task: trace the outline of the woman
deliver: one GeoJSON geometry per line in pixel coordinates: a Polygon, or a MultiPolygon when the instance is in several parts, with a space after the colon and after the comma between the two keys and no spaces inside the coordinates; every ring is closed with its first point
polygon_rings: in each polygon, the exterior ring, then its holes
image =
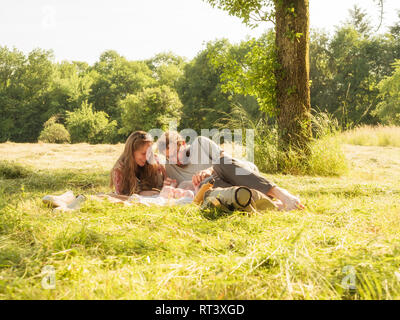
{"type": "Polygon", "coordinates": [[[149,195],[158,194],[163,185],[163,182],[166,177],[165,169],[158,161],[152,151],[153,138],[144,131],[136,131],[127,138],[123,152],[115,164],[111,172],[110,187],[115,189],[115,194],[123,196],[131,196],[132,194],[149,195]]]}

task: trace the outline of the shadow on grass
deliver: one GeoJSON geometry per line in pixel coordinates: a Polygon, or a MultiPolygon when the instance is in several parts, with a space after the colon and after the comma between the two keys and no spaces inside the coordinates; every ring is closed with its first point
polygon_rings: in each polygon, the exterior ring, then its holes
{"type": "Polygon", "coordinates": [[[83,225],[80,229],[68,230],[68,228],[57,236],[54,243],[54,248],[61,251],[66,250],[84,248],[95,254],[112,255],[148,255],[161,250],[160,247],[156,245],[149,239],[140,239],[133,237],[128,237],[115,234],[113,235],[106,235],[83,225]]]}
{"type": "Polygon", "coordinates": [[[28,177],[31,173],[31,170],[15,162],[11,161],[0,161],[0,178],[5,179],[17,179],[24,178],[28,177]]]}
{"type": "Polygon", "coordinates": [[[96,172],[77,169],[39,170],[28,167],[22,166],[18,163],[6,161],[0,161],[0,194],[5,195],[18,194],[26,192],[55,192],[68,189],[88,190],[108,185],[109,171],[96,172]]]}
{"type": "Polygon", "coordinates": [[[229,217],[235,214],[243,215],[247,215],[249,214],[248,212],[240,211],[225,211],[219,208],[206,208],[201,210],[200,209],[201,214],[205,219],[210,220],[216,220],[229,217]]]}

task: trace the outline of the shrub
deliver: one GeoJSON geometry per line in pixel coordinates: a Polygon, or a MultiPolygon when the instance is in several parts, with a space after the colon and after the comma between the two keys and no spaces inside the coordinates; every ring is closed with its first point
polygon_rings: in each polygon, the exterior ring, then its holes
{"type": "Polygon", "coordinates": [[[396,61],[393,65],[394,70],[391,76],[384,78],[378,85],[380,93],[380,97],[382,100],[377,106],[372,114],[378,116],[384,124],[395,125],[400,125],[400,60],[396,60],[396,61]]]}
{"type": "Polygon", "coordinates": [[[278,132],[276,124],[270,126],[263,118],[256,120],[252,119],[241,106],[233,106],[233,112],[226,118],[222,119],[224,123],[216,124],[217,127],[228,127],[231,129],[254,129],[254,162],[262,172],[301,175],[335,176],[343,174],[347,171],[348,167],[347,161],[341,148],[340,140],[338,134],[338,126],[337,121],[333,119],[327,114],[319,113],[312,118],[313,138],[309,145],[308,152],[296,150],[290,150],[284,153],[278,149],[278,132]]]}
{"type": "Polygon", "coordinates": [[[337,135],[329,135],[319,139],[315,139],[311,144],[311,153],[307,161],[308,165],[305,171],[305,173],[312,175],[325,176],[339,176],[346,173],[348,170],[348,165],[347,160],[342,150],[340,140],[337,135]]]}
{"type": "Polygon", "coordinates": [[[117,121],[113,121],[109,122],[109,116],[103,111],[98,112],[94,111],[91,104],[86,101],[82,103],[81,108],[80,108],[72,112],[67,112],[67,116],[66,120],[67,128],[70,133],[72,142],[77,143],[86,142],[94,144],[103,143],[114,143],[117,135],[117,121]]]}
{"type": "Polygon", "coordinates": [[[62,124],[56,123],[57,119],[55,116],[54,116],[44,123],[44,128],[40,134],[38,141],[46,143],[70,143],[70,134],[62,124]]]}
{"type": "Polygon", "coordinates": [[[175,120],[179,124],[180,115],[181,115],[182,104],[176,91],[164,85],[163,86],[154,88],[147,88],[135,95],[128,95],[125,99],[121,101],[121,105],[123,112],[121,133],[127,134],[133,131],[140,130],[148,131],[154,128],[167,129],[170,121],[175,120]]]}

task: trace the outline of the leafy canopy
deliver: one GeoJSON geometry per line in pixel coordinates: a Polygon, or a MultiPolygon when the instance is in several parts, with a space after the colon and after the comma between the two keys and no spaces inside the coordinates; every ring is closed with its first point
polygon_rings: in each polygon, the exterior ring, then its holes
{"type": "Polygon", "coordinates": [[[72,142],[77,143],[88,142],[93,144],[102,143],[113,143],[115,138],[117,123],[115,120],[109,122],[109,117],[105,112],[101,111],[97,112],[93,111],[92,105],[85,101],[84,101],[79,109],[72,112],[67,112],[67,116],[66,120],[67,128],[70,133],[72,142]]]}
{"type": "Polygon", "coordinates": [[[152,88],[146,88],[134,95],[128,95],[125,99],[121,101],[122,117],[122,128],[120,129],[120,133],[127,135],[134,131],[141,130],[148,131],[152,129],[158,129],[166,130],[170,122],[174,120],[179,123],[180,116],[181,114],[182,104],[176,91],[164,85],[163,86],[152,88]]]}

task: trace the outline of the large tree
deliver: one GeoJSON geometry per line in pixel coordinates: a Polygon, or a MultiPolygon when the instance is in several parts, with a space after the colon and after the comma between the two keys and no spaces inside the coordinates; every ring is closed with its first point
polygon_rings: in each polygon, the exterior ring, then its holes
{"type": "MultiPolygon", "coordinates": [[[[230,15],[237,16],[250,27],[254,27],[263,22],[271,22],[275,24],[275,36],[277,61],[279,65],[275,72],[276,79],[277,121],[278,119],[280,149],[299,148],[306,151],[308,143],[311,137],[310,112],[309,51],[309,0],[204,0],[213,6],[228,11],[230,15]]],[[[373,0],[380,5],[382,18],[383,0],[373,0]]],[[[361,12],[354,12],[354,16],[359,16],[361,12]]],[[[367,32],[363,25],[358,26],[367,32]]]]}
{"type": "Polygon", "coordinates": [[[275,72],[276,80],[277,117],[279,132],[280,149],[298,148],[305,150],[311,137],[310,114],[309,55],[309,0],[205,0],[213,6],[226,10],[232,15],[242,18],[243,22],[250,26],[255,26],[259,23],[269,21],[275,23],[275,34],[277,61],[279,65],[275,72]]]}
{"type": "Polygon", "coordinates": [[[95,111],[105,111],[111,118],[119,123],[121,122],[121,110],[119,106],[119,102],[124,99],[130,94],[135,94],[145,88],[156,85],[156,81],[152,76],[152,72],[144,61],[130,61],[113,50],[109,50],[101,54],[99,61],[94,64],[93,69],[97,74],[94,78],[94,82],[91,88],[91,94],[88,102],[93,103],[95,111]]]}
{"type": "Polygon", "coordinates": [[[50,104],[49,94],[51,90],[51,85],[53,78],[54,70],[52,62],[53,56],[52,52],[39,49],[35,49],[26,56],[17,50],[10,50],[6,47],[0,47],[0,143],[9,140],[19,142],[34,142],[38,137],[44,122],[52,115],[49,114],[50,104]]]}
{"type": "Polygon", "coordinates": [[[309,0],[282,0],[280,1],[275,1],[276,31],[277,61],[280,66],[276,73],[277,90],[276,92],[278,108],[278,123],[281,148],[294,147],[305,150],[311,137],[310,113],[311,109],[310,100],[309,67],[309,0]]]}

